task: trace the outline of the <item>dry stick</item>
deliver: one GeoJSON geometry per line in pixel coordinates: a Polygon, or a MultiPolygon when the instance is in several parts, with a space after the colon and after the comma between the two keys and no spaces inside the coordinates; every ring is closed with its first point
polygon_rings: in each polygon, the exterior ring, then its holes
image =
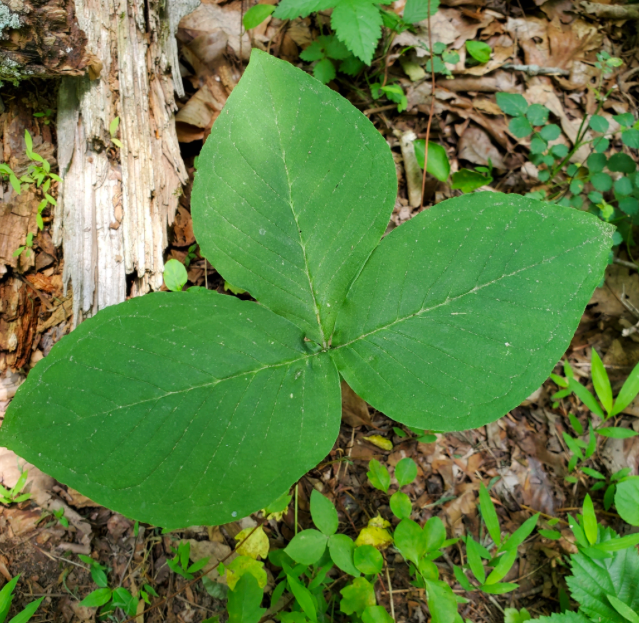
{"type": "MultiPolygon", "coordinates": [[[[203,572],[202,574],[189,581],[178,590],[167,596],[143,611],[121,622],[122,623],[130,623],[134,621],[138,618],[159,607],[171,599],[183,592],[188,587],[200,580],[210,572],[203,572]]],[[[266,518],[263,518],[258,521],[258,525],[254,527],[248,535],[236,546],[236,550],[241,546],[252,536],[254,532],[266,522],[266,518]]],[[[224,563],[235,551],[231,551],[228,555],[223,558],[219,563],[224,563]]]]}
{"type": "Polygon", "coordinates": [[[431,92],[431,101],[425,139],[424,154],[424,164],[422,184],[422,192],[421,207],[424,208],[425,196],[425,190],[428,159],[428,149],[432,119],[434,113],[436,82],[434,67],[434,63],[432,39],[431,16],[431,0],[428,0],[427,4],[428,16],[428,39],[430,55],[431,69],[431,81],[432,85],[431,92]]]}
{"type": "Polygon", "coordinates": [[[389,596],[391,612],[391,617],[394,621],[395,619],[394,603],[393,596],[393,592],[390,577],[389,571],[388,564],[386,564],[386,575],[388,587],[389,596]]]}

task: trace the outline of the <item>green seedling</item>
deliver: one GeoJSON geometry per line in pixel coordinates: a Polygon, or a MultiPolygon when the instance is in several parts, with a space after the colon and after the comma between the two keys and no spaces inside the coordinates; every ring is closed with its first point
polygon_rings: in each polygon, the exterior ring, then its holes
{"type": "Polygon", "coordinates": [[[274,5],[266,4],[256,4],[249,9],[243,16],[243,24],[245,29],[250,30],[257,27],[263,22],[272,14],[276,7],[274,5]]]}
{"type": "MultiPolygon", "coordinates": [[[[568,362],[564,363],[565,378],[552,373],[551,378],[561,389],[552,396],[555,403],[573,392],[590,411],[604,422],[618,415],[630,405],[639,393],[639,363],[630,373],[616,398],[613,397],[611,384],[603,363],[596,350],[592,347],[591,356],[591,376],[597,398],[583,385],[575,378],[568,362]]],[[[605,437],[621,439],[637,436],[639,433],[631,429],[611,426],[607,427],[599,426],[593,430],[598,435],[605,437]]],[[[570,422],[578,434],[583,434],[583,428],[573,415],[570,422]]],[[[588,458],[594,453],[594,448],[589,449],[589,444],[580,440],[579,445],[589,450],[588,458]]],[[[572,450],[572,442],[567,441],[572,450]]]]}
{"type": "Polygon", "coordinates": [[[69,522],[67,518],[65,516],[65,510],[63,507],[53,511],[53,515],[64,528],[68,528],[69,526],[69,522]]]}
{"type": "MultiPolygon", "coordinates": [[[[20,575],[18,575],[6,583],[0,591],[0,623],[4,623],[6,620],[13,601],[14,593],[20,575]]],[[[27,623],[33,616],[43,600],[44,596],[32,602],[21,611],[9,620],[8,623],[27,623]]]]}
{"type": "Polygon", "coordinates": [[[567,348],[580,317],[605,269],[614,228],[585,213],[512,195],[477,193],[454,198],[424,211],[383,238],[395,204],[398,178],[389,145],[368,119],[341,96],[288,63],[254,49],[251,62],[220,115],[200,155],[192,196],[193,225],[202,254],[228,283],[247,291],[258,303],[191,286],[186,292],[156,292],[104,308],[54,345],[44,365],[35,366],[11,402],[0,432],[0,442],[60,481],[126,516],[170,529],[230,522],[264,508],[331,452],[341,418],[340,378],[376,409],[402,424],[423,430],[451,431],[481,426],[502,416],[538,388],[567,348]],[[83,392],[68,392],[68,386],[82,386],[83,392]]]}
{"type": "Polygon", "coordinates": [[[370,87],[372,97],[376,100],[384,95],[391,101],[397,104],[397,108],[398,112],[403,112],[407,107],[407,99],[402,87],[398,84],[387,84],[384,86],[378,82],[374,82],[370,87]]]}
{"type": "Polygon", "coordinates": [[[22,493],[27,481],[28,475],[28,470],[21,471],[21,473],[14,487],[9,490],[0,485],[0,503],[2,504],[9,505],[15,503],[19,503],[30,499],[31,495],[30,493],[22,493]]]}
{"type": "Polygon", "coordinates": [[[181,291],[188,280],[188,273],[183,263],[176,259],[169,259],[164,266],[164,282],[167,288],[171,291],[177,292],[181,291]]]}
{"type": "Polygon", "coordinates": [[[30,256],[33,245],[33,239],[34,235],[31,232],[26,235],[25,244],[19,247],[13,252],[12,256],[17,257],[21,255],[24,251],[26,257],[30,256]]]}
{"type": "Polygon", "coordinates": [[[434,66],[434,73],[445,76],[447,78],[452,78],[452,73],[450,66],[454,65],[459,62],[460,58],[458,53],[453,50],[448,50],[446,44],[439,42],[435,42],[433,45],[431,59],[428,60],[425,67],[425,71],[429,74],[432,72],[434,66]]]}
{"type": "Polygon", "coordinates": [[[120,122],[120,117],[116,117],[109,123],[109,132],[112,143],[118,148],[122,148],[122,144],[120,140],[116,138],[120,122]]]}
{"type": "Polygon", "coordinates": [[[48,125],[51,123],[53,112],[51,109],[47,109],[43,112],[37,112],[33,114],[33,117],[41,120],[44,125],[48,125]]]}
{"type": "Polygon", "coordinates": [[[197,249],[198,245],[196,243],[188,247],[187,255],[184,260],[184,266],[188,268],[193,261],[197,260],[197,249]]]}
{"type": "Polygon", "coordinates": [[[209,558],[203,558],[192,564],[189,564],[190,554],[190,543],[187,541],[182,541],[177,548],[171,548],[175,555],[173,559],[167,560],[167,564],[171,570],[188,580],[194,579],[194,574],[202,569],[208,564],[209,558]]]}
{"type": "Polygon", "coordinates": [[[469,40],[464,44],[468,53],[476,63],[473,64],[484,64],[489,61],[492,53],[491,47],[486,43],[479,41],[473,41],[469,40]]]}

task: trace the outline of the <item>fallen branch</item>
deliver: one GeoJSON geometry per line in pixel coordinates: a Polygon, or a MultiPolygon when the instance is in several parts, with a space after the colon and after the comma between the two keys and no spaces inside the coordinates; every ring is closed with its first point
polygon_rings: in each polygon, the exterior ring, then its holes
{"type": "Polygon", "coordinates": [[[603,4],[585,1],[581,1],[580,5],[587,14],[606,19],[619,20],[639,20],[639,5],[634,4],[622,5],[603,4]]]}

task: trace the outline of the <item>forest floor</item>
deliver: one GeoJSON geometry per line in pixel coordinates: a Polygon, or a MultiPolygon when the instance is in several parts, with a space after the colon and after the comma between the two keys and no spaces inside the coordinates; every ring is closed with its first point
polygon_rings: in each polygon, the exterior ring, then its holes
{"type": "MultiPolygon", "coordinates": [[[[334,501],[340,514],[340,530],[354,538],[377,513],[395,524],[386,495],[370,486],[366,474],[371,458],[392,467],[403,457],[412,457],[418,465],[418,480],[403,490],[412,497],[416,522],[439,515],[451,536],[480,533],[477,499],[480,482],[490,486],[503,532],[512,532],[536,511],[541,513],[540,527],[553,526],[563,534],[558,540],[532,535],[505,581],[518,582],[519,589],[503,596],[474,593],[460,613],[475,623],[503,621],[504,607],[526,607],[533,617],[556,611],[567,568],[562,558],[576,549],[565,519],[576,512],[594,481],[582,473],[575,484],[565,480],[570,454],[562,434],[570,429],[569,412],[587,428],[591,413],[572,395],[553,407],[554,383],[550,380],[521,405],[496,422],[476,430],[438,435],[433,443],[423,443],[366,404],[346,388],[343,399],[343,420],[339,438],[327,459],[298,483],[299,526],[311,527],[308,499],[313,486],[334,501]]],[[[596,54],[603,49],[623,59],[624,66],[607,78],[606,88],[615,88],[601,114],[636,113],[639,48],[635,23],[596,17],[567,0],[516,2],[447,0],[434,17],[433,31],[438,40],[459,50],[462,59],[451,80],[438,75],[431,139],[446,147],[452,169],[493,164],[496,191],[525,193],[540,187],[528,160],[528,143],[512,136],[494,98],[497,91],[520,91],[529,101],[546,105],[568,129],[597,107],[592,87],[596,54]],[[484,66],[464,67],[465,40],[489,41],[494,59],[484,66]],[[552,69],[553,75],[535,75],[534,66],[552,69]],[[524,72],[507,66],[526,65],[524,72]]],[[[79,600],[96,587],[78,554],[91,555],[112,570],[109,576],[132,591],[147,583],[160,595],[137,621],[195,623],[224,612],[222,601],[208,593],[202,583],[191,584],[171,571],[165,562],[180,539],[191,539],[193,551],[222,558],[234,548],[234,537],[244,528],[256,525],[254,517],[216,528],[199,526],[166,534],[113,513],[31,468],[29,478],[30,500],[0,509],[0,579],[22,575],[15,606],[23,606],[38,596],[47,596],[32,621],[94,621],[96,609],[79,607],[79,600]],[[50,513],[64,507],[68,528],[50,513]]],[[[189,283],[225,292],[223,279],[198,253],[190,216],[190,194],[195,159],[228,95],[241,76],[241,59],[253,44],[305,68],[298,55],[321,31],[323,16],[286,23],[270,20],[240,39],[241,3],[209,0],[184,20],[178,33],[187,92],[177,117],[178,134],[191,180],[182,195],[166,258],[189,259],[189,283]]],[[[5,406],[26,374],[71,327],[71,291],[64,291],[62,275],[64,259],[52,242],[49,215],[45,212],[45,229],[34,239],[33,254],[14,269],[23,285],[20,290],[0,284],[0,339],[11,317],[22,318],[16,342],[3,362],[16,373],[3,376],[0,399],[5,406]]],[[[578,377],[590,384],[591,348],[598,349],[616,391],[639,360],[639,333],[621,334],[639,320],[639,273],[629,265],[610,264],[604,285],[594,293],[566,355],[578,377]]],[[[399,36],[372,67],[403,88],[409,104],[402,114],[389,100],[373,100],[365,80],[340,75],[330,85],[365,113],[388,140],[396,161],[400,192],[389,228],[398,226],[423,209],[411,201],[399,141],[409,130],[424,139],[433,90],[418,58],[399,61],[399,50],[412,42],[399,36]]],[[[55,93],[52,86],[33,85],[1,90],[6,107],[18,101],[36,142],[55,165],[55,93]],[[50,110],[43,118],[32,114],[50,110]]],[[[389,550],[385,552],[389,575],[381,575],[375,586],[379,604],[394,610],[397,622],[427,620],[422,591],[411,585],[407,566],[389,550]]],[[[607,475],[627,466],[639,475],[639,437],[627,439],[603,439],[587,465],[607,475]]],[[[293,503],[280,521],[269,520],[264,526],[273,548],[282,548],[294,535],[293,503]]],[[[429,176],[426,187],[426,207],[459,193],[429,176]]],[[[19,473],[16,456],[0,449],[0,480],[10,486],[19,473]]],[[[6,162],[12,154],[12,127],[18,113],[4,112],[1,125],[6,162]]],[[[464,561],[454,547],[439,567],[444,578],[457,587],[451,566],[464,561]]],[[[603,489],[594,493],[599,520],[615,527],[619,516],[602,508],[603,489]]],[[[619,419],[639,432],[639,405],[631,405],[619,419]]],[[[631,257],[622,249],[617,258],[631,265],[631,257]]]]}

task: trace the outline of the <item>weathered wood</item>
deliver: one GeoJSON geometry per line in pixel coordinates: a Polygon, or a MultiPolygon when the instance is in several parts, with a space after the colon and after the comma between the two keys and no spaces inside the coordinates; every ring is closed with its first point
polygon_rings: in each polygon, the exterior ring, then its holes
{"type": "Polygon", "coordinates": [[[86,49],[86,36],[78,26],[76,19],[73,0],[0,0],[0,81],[8,81],[15,82],[21,79],[32,77],[48,77],[66,75],[82,75],[87,67],[95,67],[98,61],[86,49]]]}
{"type": "Polygon", "coordinates": [[[63,244],[65,256],[64,281],[74,283],[74,315],[89,315],[106,306],[123,301],[126,295],[126,275],[134,272],[133,295],[142,294],[162,285],[163,253],[167,245],[167,228],[173,221],[182,185],[188,180],[176,137],[174,87],[181,89],[177,64],[177,50],[174,34],[181,17],[199,4],[199,0],[174,0],[162,8],[158,1],[120,0],[114,4],[106,0],[75,0],[77,21],[87,36],[87,50],[101,61],[102,69],[99,78],[63,78],[59,92],[58,137],[60,171],[64,181],[59,196],[54,227],[54,242],[63,244]],[[109,125],[116,117],[120,118],[120,150],[111,140],[109,125]]]}

